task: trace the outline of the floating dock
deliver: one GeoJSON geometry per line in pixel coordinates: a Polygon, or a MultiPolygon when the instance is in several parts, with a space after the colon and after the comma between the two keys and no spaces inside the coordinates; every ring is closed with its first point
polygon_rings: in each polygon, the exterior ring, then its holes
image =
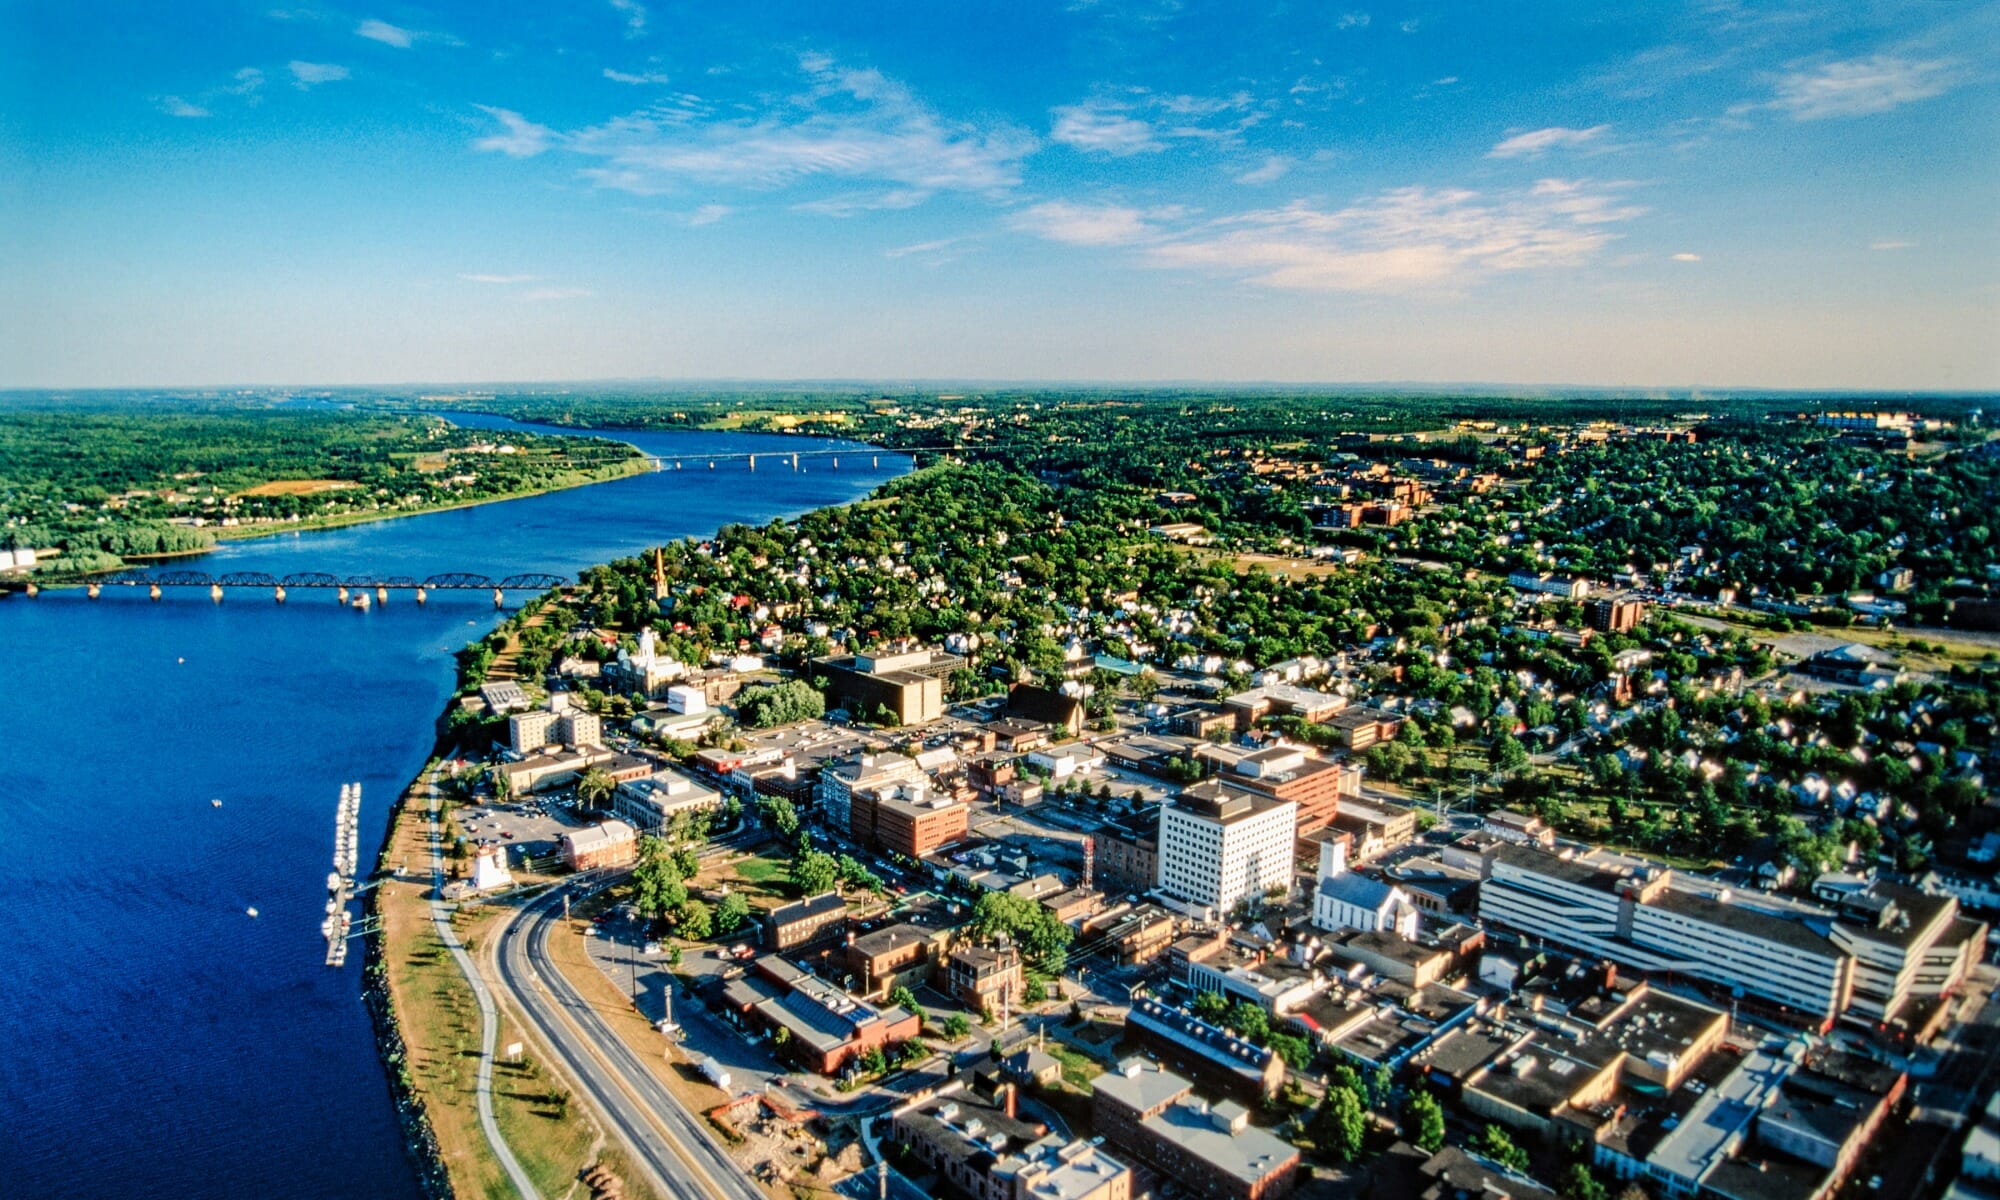
{"type": "Polygon", "coordinates": [[[355,876],[358,865],[358,817],[361,798],[361,785],[357,782],[342,785],[336,813],[335,846],[332,863],[334,869],[327,877],[326,915],[321,928],[327,943],[326,966],[338,968],[344,965],[352,923],[348,905],[355,891],[355,876]]]}

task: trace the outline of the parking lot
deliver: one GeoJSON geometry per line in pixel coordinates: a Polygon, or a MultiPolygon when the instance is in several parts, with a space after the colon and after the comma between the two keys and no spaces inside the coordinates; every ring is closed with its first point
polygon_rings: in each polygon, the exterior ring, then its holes
{"type": "Polygon", "coordinates": [[[507,847],[509,866],[518,866],[528,859],[543,859],[558,853],[561,835],[585,823],[553,801],[538,797],[528,797],[517,803],[502,805],[482,804],[459,810],[456,817],[460,829],[469,842],[477,846],[501,845],[507,847]]]}

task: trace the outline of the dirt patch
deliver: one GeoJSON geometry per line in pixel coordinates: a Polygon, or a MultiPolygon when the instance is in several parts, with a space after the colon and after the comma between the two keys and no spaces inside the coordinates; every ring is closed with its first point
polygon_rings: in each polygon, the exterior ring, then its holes
{"type": "Polygon", "coordinates": [[[299,496],[312,495],[355,488],[361,486],[353,481],[329,479],[279,480],[267,482],[242,491],[236,495],[247,497],[270,496],[299,496]]]}

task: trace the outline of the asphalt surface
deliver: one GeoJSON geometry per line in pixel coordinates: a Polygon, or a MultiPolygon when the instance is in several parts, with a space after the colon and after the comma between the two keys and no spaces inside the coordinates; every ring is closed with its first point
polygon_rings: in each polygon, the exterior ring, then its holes
{"type": "Polygon", "coordinates": [[[437,934],[473,990],[481,1015],[481,1046],[475,1088],[478,1119],[491,1150],[523,1200],[537,1200],[539,1195],[525,1170],[507,1144],[495,1118],[492,1091],[492,1075],[498,1025],[492,993],[451,925],[451,907],[439,899],[445,880],[439,829],[439,797],[434,782],[428,785],[428,836],[433,878],[431,913],[437,934]]]}
{"type": "Polygon", "coordinates": [[[600,1116],[626,1146],[663,1195],[692,1200],[769,1200],[707,1136],[702,1127],[578,992],[565,980],[549,953],[549,936],[562,911],[562,895],[575,885],[566,885],[532,901],[501,930],[496,952],[500,985],[558,1059],[600,1116]]]}

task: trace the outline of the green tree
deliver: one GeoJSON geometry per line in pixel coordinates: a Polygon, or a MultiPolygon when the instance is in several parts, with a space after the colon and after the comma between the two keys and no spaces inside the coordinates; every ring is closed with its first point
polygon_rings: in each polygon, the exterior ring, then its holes
{"type": "Polygon", "coordinates": [[[706,902],[691,898],[682,902],[675,911],[675,923],[679,935],[689,940],[698,941],[709,939],[714,931],[714,918],[712,909],[706,902]]]}
{"type": "Polygon", "coordinates": [[[743,724],[757,729],[815,719],[825,715],[824,697],[809,684],[801,680],[791,680],[775,684],[755,685],[744,689],[735,699],[738,715],[743,724]]]}
{"type": "Polygon", "coordinates": [[[900,1007],[908,1012],[921,1016],[923,1012],[913,992],[907,986],[899,984],[892,989],[887,999],[891,1005],[900,1007]]]}
{"type": "Polygon", "coordinates": [[[833,856],[820,851],[805,849],[798,853],[789,864],[790,879],[802,896],[813,896],[834,890],[838,881],[838,862],[833,856]]]}
{"type": "Polygon", "coordinates": [[[1199,1018],[1212,1024],[1219,1024],[1227,1016],[1229,1007],[1227,999],[1218,991],[1206,990],[1197,994],[1191,1006],[1191,1012],[1199,1018]]]}
{"type": "Polygon", "coordinates": [[[685,885],[666,843],[657,837],[648,836],[640,839],[637,855],[637,863],[632,874],[635,907],[643,915],[653,918],[663,917],[687,900],[685,885]]]}
{"type": "Polygon", "coordinates": [[[1310,1126],[1310,1134],[1315,1145],[1325,1157],[1340,1163],[1352,1162],[1363,1153],[1367,1127],[1365,1111],[1360,1098],[1351,1088],[1330,1087],[1313,1117],[1310,1126]]]}
{"type": "Polygon", "coordinates": [[[956,1012],[948,1015],[943,1024],[943,1029],[947,1038],[953,1041],[958,1041],[968,1036],[970,1029],[970,1021],[962,1014],[956,1012]]]}
{"type": "Polygon", "coordinates": [[[744,924],[751,914],[751,909],[747,900],[738,892],[732,891],[723,896],[717,907],[715,915],[715,928],[717,933],[724,935],[733,933],[744,924]]]}
{"type": "Polygon", "coordinates": [[[1434,1153],[1444,1145],[1446,1130],[1442,1107],[1433,1095],[1425,1091],[1413,1091],[1404,1105],[1402,1129],[1404,1137],[1426,1153],[1434,1153]]]}
{"type": "Polygon", "coordinates": [[[1469,1146],[1471,1150],[1515,1171],[1524,1173],[1530,1168],[1531,1160],[1527,1151],[1515,1144],[1508,1131],[1496,1123],[1488,1123],[1479,1135],[1474,1138],[1469,1146]]]}
{"type": "Polygon", "coordinates": [[[859,1061],[860,1068],[866,1073],[879,1075],[887,1071],[889,1066],[887,1058],[881,1046],[872,1046],[864,1053],[859,1061]]]}
{"type": "Polygon", "coordinates": [[[579,801],[593,809],[602,808],[615,792],[618,783],[600,767],[591,767],[585,771],[576,784],[576,791],[579,801]]]}
{"type": "Polygon", "coordinates": [[[1597,1179],[1586,1162],[1575,1162],[1568,1167],[1562,1177],[1558,1191],[1565,1200],[1607,1200],[1608,1193],[1604,1184],[1597,1179]]]}
{"type": "Polygon", "coordinates": [[[763,797],[760,801],[760,808],[765,820],[782,839],[790,841],[796,838],[800,829],[800,822],[795,806],[785,797],[772,795],[763,797]]]}

